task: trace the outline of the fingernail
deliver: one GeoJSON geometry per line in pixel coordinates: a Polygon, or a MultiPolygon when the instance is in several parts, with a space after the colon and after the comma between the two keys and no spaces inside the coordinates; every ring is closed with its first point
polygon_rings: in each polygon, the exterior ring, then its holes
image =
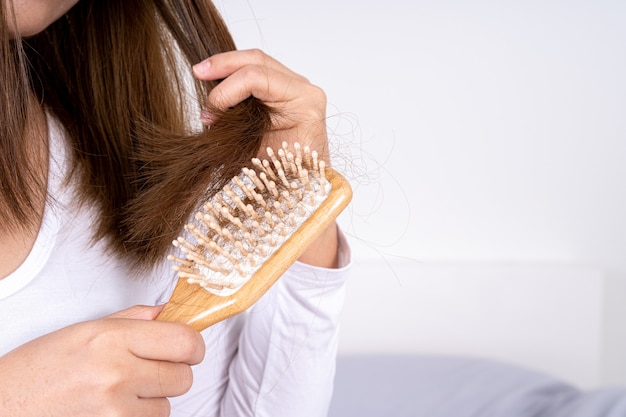
{"type": "Polygon", "coordinates": [[[207,59],[193,66],[193,70],[195,74],[200,76],[207,75],[210,69],[210,63],[209,59],[207,59]]]}

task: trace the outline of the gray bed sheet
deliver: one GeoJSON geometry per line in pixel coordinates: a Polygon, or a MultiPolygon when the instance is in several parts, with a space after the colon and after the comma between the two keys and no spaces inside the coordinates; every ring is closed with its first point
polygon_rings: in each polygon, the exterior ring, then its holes
{"type": "Polygon", "coordinates": [[[363,355],[359,356],[342,356],[338,358],[334,393],[328,417],[560,417],[626,417],[626,387],[611,387],[590,391],[584,391],[544,374],[494,361],[473,358],[426,356],[363,355]]]}

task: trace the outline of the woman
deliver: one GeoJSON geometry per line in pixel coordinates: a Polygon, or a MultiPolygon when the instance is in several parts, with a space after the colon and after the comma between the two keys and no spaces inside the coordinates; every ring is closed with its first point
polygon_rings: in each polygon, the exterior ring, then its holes
{"type": "Polygon", "coordinates": [[[0,2],[1,39],[0,208],[0,335],[0,415],[23,416],[244,416],[248,415],[325,416],[332,389],[338,318],[349,255],[345,241],[336,226],[328,227],[278,283],[246,314],[222,322],[199,334],[184,325],[153,321],[171,293],[175,280],[164,260],[171,243],[202,198],[218,188],[263,148],[285,141],[307,143],[328,158],[325,124],[325,96],[320,89],[260,51],[235,51],[231,37],[210,1],[174,0],[4,0],[0,2]],[[201,120],[206,128],[198,128],[193,120],[201,120]],[[193,76],[196,90],[188,87],[193,76]]]}

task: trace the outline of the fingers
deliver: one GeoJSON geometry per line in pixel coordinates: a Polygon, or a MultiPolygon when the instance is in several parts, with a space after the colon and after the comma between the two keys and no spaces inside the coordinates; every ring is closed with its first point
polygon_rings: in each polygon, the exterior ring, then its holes
{"type": "Polygon", "coordinates": [[[284,73],[271,68],[254,65],[249,65],[240,69],[225,79],[216,87],[212,90],[208,97],[208,103],[212,106],[221,110],[225,110],[252,96],[274,107],[283,107],[286,103],[307,95],[307,89],[312,89],[311,85],[284,73]]]}
{"type": "Polygon", "coordinates": [[[0,357],[0,389],[3,415],[101,415],[161,417],[168,416],[170,410],[167,398],[183,394],[190,389],[193,379],[191,365],[199,362],[204,355],[204,342],[199,333],[183,324],[159,322],[146,319],[156,315],[161,308],[133,307],[102,319],[76,323],[35,339],[0,357]]]}
{"type": "MultiPolygon", "coordinates": [[[[199,363],[203,359],[205,351],[205,344],[201,334],[184,324],[144,320],[111,317],[93,322],[96,327],[90,329],[91,333],[97,333],[97,337],[89,337],[91,346],[86,346],[100,355],[110,356],[104,369],[92,373],[103,375],[101,379],[105,385],[115,387],[115,392],[131,394],[127,398],[162,398],[182,395],[190,389],[193,381],[191,365],[199,363]]],[[[142,308],[125,310],[116,316],[123,317],[130,311],[142,311],[142,308]]],[[[149,407],[166,404],[161,402],[143,404],[149,407]]],[[[160,309],[149,309],[155,311],[160,309]]]]}
{"type": "Polygon", "coordinates": [[[144,311],[157,312],[161,309],[137,307],[122,311],[98,322],[97,330],[99,337],[106,339],[101,347],[112,349],[122,348],[130,356],[128,360],[110,361],[108,367],[111,376],[109,380],[113,385],[121,384],[126,392],[132,392],[136,397],[147,398],[172,397],[182,395],[190,389],[193,381],[191,366],[198,363],[204,358],[205,344],[202,335],[185,324],[122,318],[129,316],[135,317],[142,316],[144,311]]]}
{"type": "Polygon", "coordinates": [[[263,146],[277,147],[285,141],[290,142],[298,141],[302,146],[309,146],[317,151],[322,159],[328,159],[326,121],[326,96],[323,90],[312,84],[304,77],[292,71],[279,62],[258,50],[228,52],[215,55],[194,66],[193,70],[196,77],[203,80],[221,80],[211,91],[207,99],[207,108],[202,111],[201,120],[205,125],[214,125],[219,122],[220,113],[231,108],[252,96],[276,111],[271,114],[271,130],[264,135],[263,146]]]}
{"type": "Polygon", "coordinates": [[[194,66],[193,70],[196,77],[205,80],[223,80],[211,92],[207,100],[208,107],[224,110],[234,106],[249,97],[253,96],[271,106],[282,110],[286,108],[291,109],[291,104],[296,103],[297,107],[304,108],[303,103],[310,108],[316,108],[316,114],[325,112],[325,96],[322,90],[312,84],[304,77],[294,72],[273,58],[258,50],[246,50],[244,51],[233,51],[215,55],[194,66]]]}
{"type": "Polygon", "coordinates": [[[137,401],[137,407],[135,407],[136,411],[132,414],[128,414],[137,417],[169,417],[171,408],[169,401],[165,398],[138,398],[137,401]]]}
{"type": "Polygon", "coordinates": [[[126,340],[129,351],[139,358],[183,363],[191,365],[198,364],[204,358],[205,346],[202,335],[185,324],[163,322],[136,320],[125,320],[124,324],[121,329],[122,337],[126,340]]]}
{"type": "Polygon", "coordinates": [[[201,362],[204,357],[205,349],[204,340],[200,334],[188,326],[178,323],[159,322],[153,321],[161,311],[163,306],[134,306],[107,316],[104,321],[111,319],[115,320],[111,330],[121,329],[124,339],[128,341],[129,350],[135,355],[141,358],[187,363],[192,365],[201,362]],[[125,320],[121,324],[116,320],[125,320]]]}
{"type": "Polygon", "coordinates": [[[247,50],[231,51],[214,55],[199,63],[193,66],[193,71],[195,76],[200,79],[205,80],[217,80],[225,78],[242,68],[249,65],[264,67],[278,71],[299,79],[306,82],[306,78],[294,72],[278,61],[261,51],[256,49],[247,50]]]}
{"type": "Polygon", "coordinates": [[[107,318],[126,318],[148,320],[153,320],[156,318],[163,308],[163,306],[149,306],[137,305],[120,311],[107,316],[107,318]]]}
{"type": "Polygon", "coordinates": [[[132,376],[136,380],[137,387],[136,396],[143,398],[175,397],[185,393],[191,388],[193,381],[193,373],[191,367],[185,364],[162,361],[145,361],[139,366],[135,367],[136,374],[132,376]]]}

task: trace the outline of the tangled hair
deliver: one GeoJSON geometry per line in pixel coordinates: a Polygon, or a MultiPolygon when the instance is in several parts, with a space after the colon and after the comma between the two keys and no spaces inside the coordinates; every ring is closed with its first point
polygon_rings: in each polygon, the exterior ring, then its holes
{"type": "Polygon", "coordinates": [[[70,172],[78,178],[80,196],[84,201],[95,205],[100,213],[94,239],[106,239],[112,252],[128,260],[133,267],[146,268],[160,261],[200,200],[219,189],[257,153],[263,136],[271,127],[270,109],[253,97],[218,115],[219,121],[209,129],[191,128],[190,120],[199,116],[189,105],[189,92],[193,90],[197,106],[202,106],[214,82],[195,82],[195,89],[189,88],[190,66],[213,54],[235,49],[234,42],[211,0],[81,0],[68,13],[39,34],[24,40],[11,40],[4,32],[0,52],[2,64],[11,63],[0,77],[0,103],[3,119],[0,125],[0,213],[18,223],[33,217],[32,199],[38,183],[23,169],[27,154],[22,141],[28,116],[26,103],[30,88],[49,112],[58,118],[66,130],[72,151],[70,172]],[[32,190],[23,197],[23,190],[32,190]]]}

